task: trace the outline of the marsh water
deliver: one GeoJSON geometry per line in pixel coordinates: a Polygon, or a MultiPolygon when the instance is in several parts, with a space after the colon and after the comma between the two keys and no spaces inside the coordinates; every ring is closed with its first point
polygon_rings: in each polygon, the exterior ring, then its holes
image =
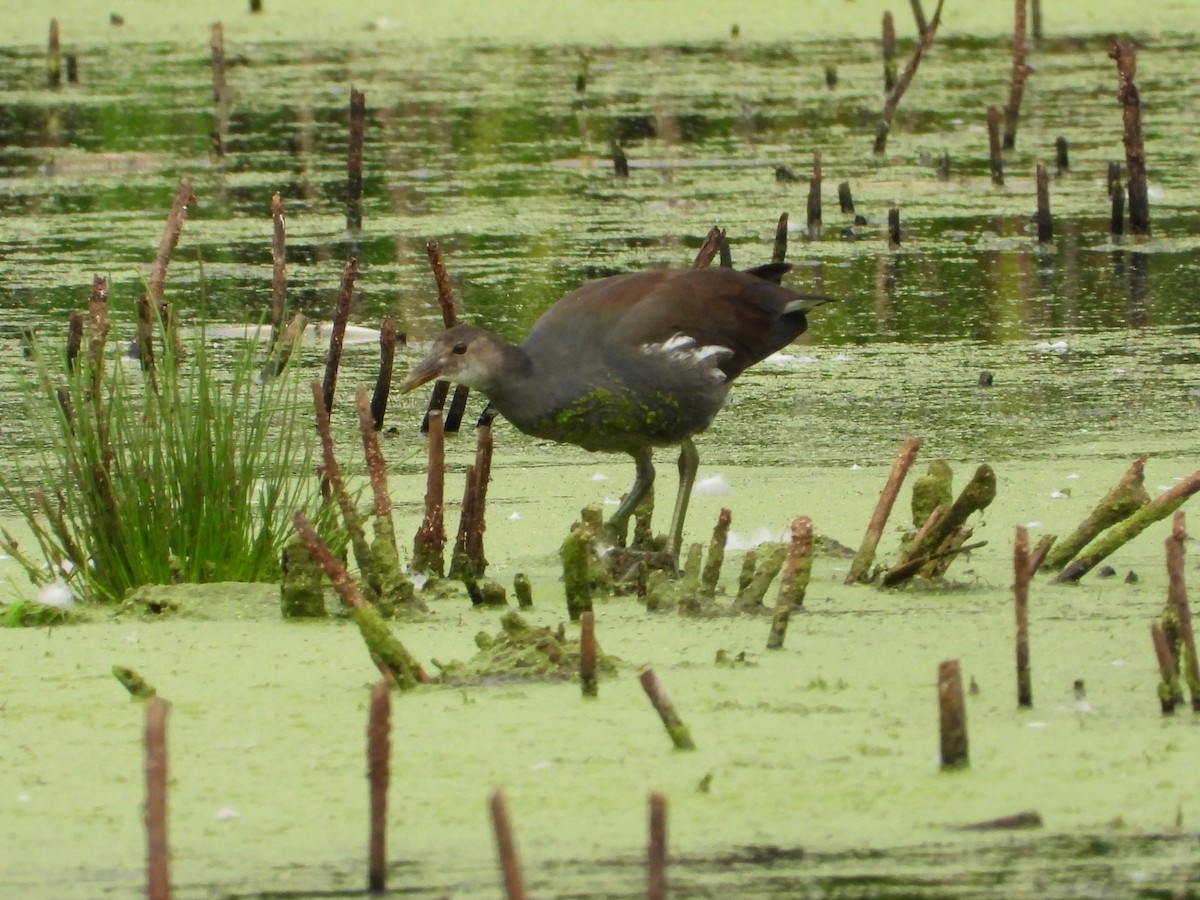
{"type": "MultiPolygon", "coordinates": [[[[796,345],[745,376],[700,448],[705,474],[725,475],[733,495],[696,498],[690,537],[699,540],[720,505],[732,507],[736,531],[779,533],[800,512],[844,544],[857,541],[901,437],[913,433],[963,473],[988,461],[1002,484],[980,550],[945,593],[893,595],[841,587],[844,561],[818,561],[807,617],[788,656],[760,654],[762,623],[649,621],[636,607],[610,610],[605,645],[629,662],[660,665],[702,722],[699,757],[669,756],[646,725],[632,676],[620,678],[598,723],[561,684],[405,697],[414,767],[392,881],[418,896],[495,896],[483,800],[489,785],[509,784],[537,896],[637,896],[644,790],[669,790],[676,896],[1185,896],[1197,874],[1195,728],[1186,717],[1160,724],[1146,625],[1162,602],[1161,524],[1115,561],[1141,581],[1049,590],[1044,613],[1044,705],[1031,720],[1010,709],[1007,593],[1011,526],[1069,530],[1138,453],[1150,453],[1150,491],[1198,468],[1200,196],[1195,108],[1200,12],[1190,3],[1147,0],[1134,22],[1125,3],[1048,3],[1003,188],[991,184],[984,113],[1007,102],[1011,9],[947,8],[941,32],[901,105],[884,155],[871,152],[882,96],[878,2],[556,4],[556,10],[446,3],[433,10],[364,3],[347,15],[315,2],[253,16],[238,5],[165,14],[148,3],[128,3],[122,26],[81,2],[59,12],[65,49],[78,54],[80,83],[47,89],[42,13],[20,12],[0,49],[0,343],[13,364],[0,377],[0,446],[7,466],[26,448],[19,335],[31,326],[54,341],[98,272],[109,277],[114,321],[132,337],[133,308],[179,178],[191,179],[197,196],[169,273],[167,296],[189,322],[258,322],[270,304],[270,195],[287,203],[288,304],[315,319],[329,318],[344,257],[361,260],[352,322],[370,328],[391,313],[410,342],[401,369],[441,327],[424,242],[438,239],[465,317],[516,340],[553,300],[585,279],[657,265],[688,266],[710,226],[726,228],[735,266],[767,262],[780,213],[790,213],[790,285],[835,296],[796,345]],[[1110,35],[1136,39],[1150,178],[1151,237],[1113,237],[1105,172],[1124,156],[1110,35]],[[982,684],[973,772],[939,777],[934,761],[932,676],[939,657],[963,654],[982,684]],[[363,230],[348,234],[344,208],[349,88],[366,92],[363,230]],[[949,829],[1031,806],[1041,810],[1047,829],[997,837],[949,829]],[[213,106],[208,22],[223,17],[231,101],[226,115],[213,106]],[[1036,162],[1050,165],[1054,240],[1039,246],[1032,223],[1036,162]],[[815,152],[824,173],[822,229],[808,233],[804,211],[815,152]],[[751,649],[756,666],[728,673],[712,667],[713,651],[751,649]],[[838,210],[837,183],[849,182],[862,224],[838,210]],[[1073,679],[1086,677],[1095,709],[1071,699],[1073,679]],[[899,207],[903,240],[889,246],[885,218],[899,207]],[[614,141],[631,162],[628,178],[613,174],[614,141]],[[1069,168],[1054,167],[1055,138],[1068,139],[1069,168]],[[695,786],[715,771],[711,796],[695,786]]],[[[139,855],[134,708],[114,706],[106,670],[123,658],[170,685],[181,733],[178,865],[181,896],[352,896],[357,889],[361,687],[372,675],[347,628],[330,637],[277,623],[267,594],[240,608],[226,592],[192,622],[96,624],[47,634],[5,633],[2,846],[18,850],[0,872],[13,897],[135,896],[139,855]],[[210,715],[228,690],[248,691],[245,708],[210,715]],[[344,744],[317,745],[340,727],[344,744]]],[[[488,550],[498,577],[531,571],[546,625],[560,618],[554,550],[580,505],[620,494],[633,474],[629,462],[529,440],[499,425],[488,550]]],[[[395,398],[390,414],[399,515],[416,516],[421,492],[420,398],[395,398]]],[[[411,633],[424,655],[469,656],[473,632],[495,627],[464,608],[411,633]]],[[[350,349],[344,381],[374,377],[371,343],[350,349]]],[[[910,16],[896,4],[901,64],[914,43],[910,16]]],[[[473,452],[467,436],[450,453],[458,470],[473,452]]]]}

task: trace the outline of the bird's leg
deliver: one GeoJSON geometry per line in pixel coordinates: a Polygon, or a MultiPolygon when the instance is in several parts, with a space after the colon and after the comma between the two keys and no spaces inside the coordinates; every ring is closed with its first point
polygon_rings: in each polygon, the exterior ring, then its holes
{"type": "Polygon", "coordinates": [[[655,478],[655,471],[651,460],[652,452],[651,447],[646,447],[633,454],[636,470],[635,482],[616,511],[606,524],[606,529],[614,542],[621,546],[625,545],[629,521],[634,511],[651,487],[655,478]]]}
{"type": "Polygon", "coordinates": [[[679,486],[673,513],[668,548],[678,560],[681,548],[684,522],[699,463],[698,453],[691,438],[684,438],[680,445],[680,454],[678,462],[679,478],[679,486]]]}

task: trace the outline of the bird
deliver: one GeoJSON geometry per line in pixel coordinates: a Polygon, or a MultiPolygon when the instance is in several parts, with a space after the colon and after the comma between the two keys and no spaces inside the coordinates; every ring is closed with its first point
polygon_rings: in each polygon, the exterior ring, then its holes
{"type": "Polygon", "coordinates": [[[444,331],[399,386],[402,394],[433,380],[451,381],[483,392],[492,408],[523,433],[596,451],[623,452],[634,458],[635,482],[605,526],[616,543],[623,543],[631,515],[654,483],[653,447],[679,446],[679,481],[667,546],[678,559],[686,511],[700,460],[692,438],[709,427],[723,405],[732,383],[744,370],[786,346],[807,329],[807,313],[833,298],[794,292],[780,283],[792,265],[780,261],[741,271],[730,268],[656,269],[590,280],[562,297],[544,312],[521,343],[513,344],[482,328],[462,322],[444,331]]]}

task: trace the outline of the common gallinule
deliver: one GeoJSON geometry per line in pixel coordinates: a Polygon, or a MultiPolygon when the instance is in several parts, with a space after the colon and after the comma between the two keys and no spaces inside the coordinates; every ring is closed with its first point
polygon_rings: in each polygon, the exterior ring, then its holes
{"type": "Polygon", "coordinates": [[[590,451],[620,451],[632,455],[636,466],[636,481],[608,523],[610,532],[623,538],[631,515],[655,479],[651,455],[654,446],[680,445],[680,480],[669,537],[671,550],[678,555],[687,506],[700,459],[691,438],[706,429],[720,410],[733,380],[745,369],[787,345],[807,329],[806,313],[830,298],[795,293],[779,284],[790,264],[772,263],[742,272],[722,267],[682,270],[660,269],[593,280],[565,295],[539,318],[524,341],[516,346],[480,328],[460,323],[438,336],[426,358],[413,369],[400,386],[403,393],[434,379],[450,380],[482,391],[495,409],[520,430],[534,436],[577,445],[590,451]]]}

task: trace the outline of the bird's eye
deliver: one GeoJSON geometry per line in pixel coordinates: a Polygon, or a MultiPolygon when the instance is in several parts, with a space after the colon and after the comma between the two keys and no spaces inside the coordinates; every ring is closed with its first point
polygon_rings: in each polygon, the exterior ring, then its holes
{"type": "Polygon", "coordinates": [[[457,355],[461,355],[466,353],[467,349],[467,344],[463,342],[459,342],[453,347],[452,352],[457,355]]]}

